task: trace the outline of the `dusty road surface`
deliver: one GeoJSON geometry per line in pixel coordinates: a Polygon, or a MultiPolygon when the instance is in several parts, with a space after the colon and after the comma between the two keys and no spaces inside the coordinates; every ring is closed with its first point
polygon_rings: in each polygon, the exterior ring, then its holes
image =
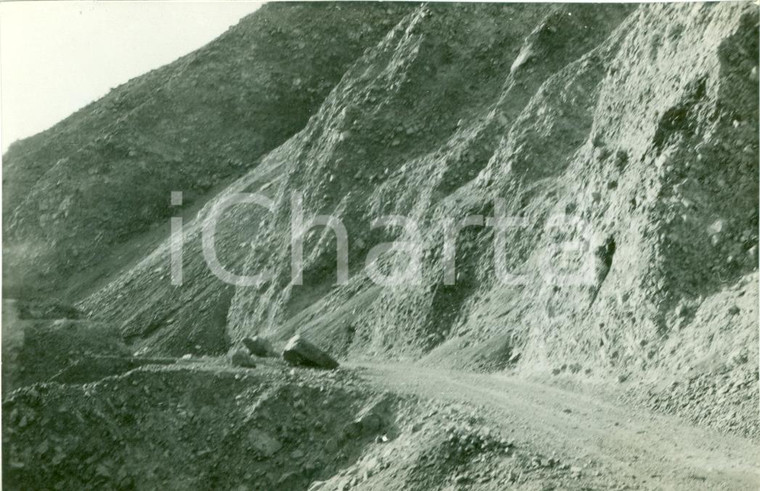
{"type": "Polygon", "coordinates": [[[536,448],[545,453],[576,461],[592,473],[607,474],[618,486],[651,489],[760,489],[760,446],[751,440],[694,427],[674,418],[651,414],[629,407],[623,407],[603,400],[505,375],[467,373],[400,364],[379,364],[363,363],[356,366],[370,382],[392,391],[472,405],[497,428],[512,432],[514,441],[521,445],[536,448]]]}

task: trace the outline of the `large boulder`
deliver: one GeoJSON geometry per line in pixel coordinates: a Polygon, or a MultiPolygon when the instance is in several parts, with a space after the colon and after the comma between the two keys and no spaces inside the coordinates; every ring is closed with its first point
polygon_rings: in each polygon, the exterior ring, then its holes
{"type": "Polygon", "coordinates": [[[296,335],[289,340],[284,349],[282,355],[283,359],[290,365],[325,369],[334,369],[338,367],[339,363],[326,353],[311,343],[296,335]]]}
{"type": "Polygon", "coordinates": [[[242,344],[247,348],[250,354],[260,357],[267,357],[273,355],[273,350],[270,343],[266,339],[259,336],[255,336],[252,338],[246,338],[242,340],[242,344]]]}

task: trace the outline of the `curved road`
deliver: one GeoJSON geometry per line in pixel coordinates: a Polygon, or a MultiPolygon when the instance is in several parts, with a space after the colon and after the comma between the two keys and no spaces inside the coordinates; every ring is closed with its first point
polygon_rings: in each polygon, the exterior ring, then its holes
{"type": "Polygon", "coordinates": [[[581,467],[618,487],[653,489],[697,489],[760,490],[760,446],[751,440],[689,425],[678,419],[617,405],[585,395],[531,382],[507,375],[467,373],[400,364],[388,365],[361,363],[354,365],[369,382],[384,389],[438,400],[470,404],[482,411],[482,416],[492,422],[493,427],[511,435],[516,444],[534,449],[545,455],[555,455],[572,465],[581,467]]]}

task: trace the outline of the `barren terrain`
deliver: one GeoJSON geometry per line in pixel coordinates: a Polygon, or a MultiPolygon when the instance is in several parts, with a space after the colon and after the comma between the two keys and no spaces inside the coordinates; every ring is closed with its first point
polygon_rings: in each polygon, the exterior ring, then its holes
{"type": "Polygon", "coordinates": [[[121,86],[40,135],[12,144],[3,161],[3,485],[9,489],[657,489],[756,489],[760,488],[758,353],[758,10],[751,2],[616,5],[347,3],[268,3],[206,47],[121,86]],[[210,267],[202,245],[208,223],[216,224],[215,249],[222,268],[239,276],[267,272],[271,276],[252,285],[225,281],[210,267]],[[333,226],[315,226],[293,235],[294,223],[329,215],[346,229],[346,278],[337,265],[343,244],[333,226]],[[217,207],[238,193],[258,193],[271,207],[240,203],[215,218],[217,207]],[[394,286],[376,282],[373,272],[413,271],[419,263],[419,275],[394,286]],[[303,239],[302,282],[294,276],[294,237],[303,239]],[[392,214],[417,226],[372,227],[373,220],[392,214]],[[172,250],[182,243],[182,284],[173,281],[172,250]],[[372,259],[374,248],[390,241],[409,244],[372,259]],[[448,225],[473,217],[450,244],[448,225]],[[182,218],[182,230],[171,238],[170,218],[182,218]],[[515,220],[505,232],[493,225],[506,215],[515,220]],[[566,278],[580,270],[588,273],[577,283],[566,278]],[[524,280],[506,282],[504,270],[524,280]]]}

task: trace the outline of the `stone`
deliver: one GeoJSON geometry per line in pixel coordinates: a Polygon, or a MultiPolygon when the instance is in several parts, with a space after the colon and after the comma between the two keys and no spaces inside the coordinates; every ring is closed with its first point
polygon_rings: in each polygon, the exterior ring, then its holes
{"type": "Polygon", "coordinates": [[[753,245],[747,252],[749,256],[751,259],[755,259],[757,257],[758,247],[755,245],[753,245]]]}
{"type": "Polygon", "coordinates": [[[289,365],[313,368],[330,369],[334,369],[339,366],[338,362],[329,355],[311,343],[302,338],[298,334],[289,340],[282,353],[283,358],[289,365]]]}
{"type": "Polygon", "coordinates": [[[260,357],[267,357],[272,355],[273,351],[270,343],[264,338],[259,336],[255,336],[252,338],[246,338],[242,340],[242,343],[249,352],[252,355],[260,357]]]}
{"type": "Polygon", "coordinates": [[[239,367],[250,368],[255,368],[256,364],[251,356],[245,348],[237,347],[231,349],[228,355],[230,362],[233,366],[239,367]]]}
{"type": "Polygon", "coordinates": [[[717,220],[707,228],[710,235],[716,235],[721,234],[724,230],[726,226],[725,221],[723,220],[717,220]]]}
{"type": "Polygon", "coordinates": [[[687,313],[687,308],[685,304],[681,303],[679,303],[675,311],[675,315],[679,318],[685,317],[687,313]]]}

